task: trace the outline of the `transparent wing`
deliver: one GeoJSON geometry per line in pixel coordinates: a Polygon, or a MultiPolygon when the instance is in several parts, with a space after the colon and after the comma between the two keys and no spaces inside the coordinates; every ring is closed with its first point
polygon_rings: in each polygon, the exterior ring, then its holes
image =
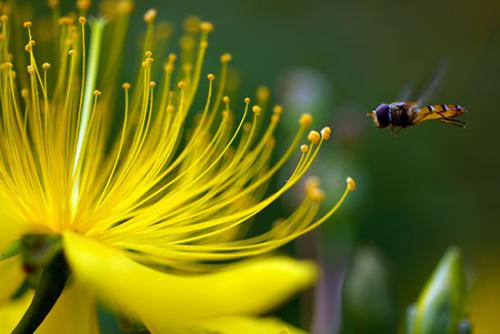
{"type": "Polygon", "coordinates": [[[423,87],[419,92],[420,95],[415,99],[417,105],[421,106],[425,104],[429,99],[436,91],[438,87],[444,78],[448,67],[448,59],[443,59],[437,67],[434,73],[431,78],[423,87]]]}

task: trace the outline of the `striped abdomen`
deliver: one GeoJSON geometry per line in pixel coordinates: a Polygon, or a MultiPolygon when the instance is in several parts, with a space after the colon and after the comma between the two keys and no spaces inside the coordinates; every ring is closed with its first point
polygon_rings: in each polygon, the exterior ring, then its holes
{"type": "Polygon", "coordinates": [[[464,114],[467,111],[462,106],[455,104],[438,104],[434,105],[430,105],[421,107],[418,109],[417,114],[414,120],[414,123],[418,123],[420,121],[424,120],[441,119],[445,118],[447,119],[456,117],[464,114]]]}
{"type": "Polygon", "coordinates": [[[463,114],[465,113],[465,109],[461,106],[456,104],[435,104],[437,105],[432,105],[424,106],[420,108],[420,111],[426,113],[440,113],[448,117],[458,116],[463,114]]]}

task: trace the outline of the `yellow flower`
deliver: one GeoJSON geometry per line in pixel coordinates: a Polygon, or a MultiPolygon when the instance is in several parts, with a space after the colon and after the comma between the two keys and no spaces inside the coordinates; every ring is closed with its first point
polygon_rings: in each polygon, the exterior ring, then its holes
{"type": "Polygon", "coordinates": [[[144,55],[135,85],[124,83],[121,90],[117,89],[132,2],[127,0],[105,1],[102,6],[106,19],[86,20],[91,1],[77,0],[78,15],[60,16],[59,1],[53,0],[48,2],[53,12],[52,25],[47,20],[20,22],[22,10],[8,4],[1,4],[0,61],[0,227],[0,250],[10,249],[0,263],[0,332],[11,332],[30,304],[29,315],[38,304],[45,277],[55,277],[65,283],[60,271],[51,271],[58,258],[71,274],[63,292],[39,328],[38,333],[91,333],[97,331],[95,306],[97,298],[126,316],[144,324],[154,333],[198,332],[237,333],[281,333],[299,331],[275,319],[255,317],[268,311],[314,281],[317,269],[313,264],[282,257],[259,257],[312,230],[331,217],[355,185],[351,178],[339,202],[324,215],[317,217],[323,194],[316,180],[307,184],[305,198],[295,212],[256,235],[246,233],[252,224],[260,225],[259,231],[267,226],[254,218],[303,178],[331,131],[328,127],[305,134],[312,121],[311,115],[303,115],[299,121],[297,134],[286,151],[274,160],[275,132],[283,111],[279,105],[268,111],[268,94],[259,93],[255,104],[248,98],[235,103],[226,96],[230,54],[221,55],[220,75],[203,74],[203,64],[212,24],[189,18],[178,55],[168,54],[159,85],[152,79],[158,75],[154,56],[162,57],[169,33],[168,27],[156,21],[156,10],[146,12],[147,31],[144,40],[144,55]],[[25,278],[32,279],[40,253],[31,261],[26,242],[30,237],[51,242],[38,288],[15,299],[10,298],[25,278]],[[268,193],[269,181],[288,159],[297,159],[296,168],[277,191],[268,193]],[[24,48],[18,41],[25,37],[24,48]]]}

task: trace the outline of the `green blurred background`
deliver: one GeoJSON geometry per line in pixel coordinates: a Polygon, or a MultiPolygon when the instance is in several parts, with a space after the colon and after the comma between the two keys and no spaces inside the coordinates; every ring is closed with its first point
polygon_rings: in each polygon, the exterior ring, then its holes
{"type": "MultiPolygon", "coordinates": [[[[395,318],[396,326],[401,326],[404,306],[413,301],[445,249],[452,244],[461,246],[465,254],[470,282],[470,298],[466,309],[471,315],[477,333],[500,333],[497,317],[500,306],[500,249],[499,198],[500,192],[499,121],[498,98],[500,94],[500,2],[494,0],[422,1],[308,1],[304,0],[170,1],[151,0],[138,3],[139,12],[153,6],[159,10],[160,16],[180,26],[184,16],[196,14],[215,23],[216,30],[211,39],[210,53],[214,60],[220,52],[230,51],[241,76],[241,92],[250,93],[261,83],[271,87],[276,101],[293,110],[304,109],[314,114],[318,128],[325,123],[334,127],[333,142],[322,152],[321,167],[316,170],[327,180],[330,203],[340,193],[345,177],[351,175],[358,181],[358,190],[330,223],[347,224],[349,228],[323,228],[324,252],[329,253],[337,251],[348,256],[356,246],[367,245],[376,248],[387,264],[392,292],[399,312],[395,318]],[[407,85],[420,86],[444,58],[448,61],[448,71],[429,103],[459,103],[470,111],[464,118],[469,126],[464,130],[435,122],[404,130],[397,139],[387,131],[377,130],[364,115],[380,103],[397,100],[407,85]],[[340,246],[347,238],[351,248],[340,246]]],[[[285,125],[282,135],[287,137],[285,125]]],[[[295,123],[295,114],[289,120],[295,123]]]]}
{"type": "MultiPolygon", "coordinates": [[[[326,123],[334,128],[333,142],[322,152],[321,166],[316,170],[325,180],[331,204],[341,191],[345,177],[350,175],[358,181],[358,190],[330,223],[350,225],[336,228],[326,227],[322,229],[323,251],[328,259],[336,251],[348,257],[357,246],[366,245],[376,248],[387,265],[391,292],[399,312],[394,318],[395,326],[401,327],[403,307],[413,301],[445,249],[452,244],[461,246],[466,256],[471,289],[468,307],[477,333],[499,333],[500,325],[495,325],[500,296],[499,196],[500,177],[498,97],[500,93],[500,2],[493,0],[473,1],[368,1],[247,0],[233,1],[169,1],[151,0],[138,2],[134,28],[141,25],[140,13],[151,7],[158,8],[160,18],[169,20],[178,28],[187,15],[197,15],[214,23],[216,29],[210,40],[209,64],[213,64],[221,52],[231,52],[240,76],[240,89],[243,94],[252,94],[257,86],[264,84],[272,88],[274,101],[284,104],[291,113],[290,122],[296,122],[295,110],[306,110],[315,115],[317,128],[326,123]],[[435,122],[404,130],[397,139],[388,132],[376,129],[364,115],[381,102],[394,102],[408,85],[418,86],[429,77],[443,59],[449,61],[446,75],[429,103],[459,103],[471,111],[464,117],[469,126],[464,130],[435,122]]],[[[281,135],[286,138],[288,126],[284,126],[281,135]]]]}
{"type": "MultiPolygon", "coordinates": [[[[259,85],[271,87],[274,102],[285,104],[284,123],[279,134],[286,141],[295,125],[298,113],[308,111],[316,117],[315,127],[333,126],[333,139],[322,152],[314,172],[322,177],[330,206],[343,190],[345,177],[352,176],[357,180],[358,189],[318,235],[300,241],[296,247],[300,254],[309,253],[303,248],[318,248],[324,265],[325,285],[338,286],[358,247],[376,257],[374,262],[386,269],[376,278],[386,283],[372,287],[385,296],[366,295],[367,304],[387,297],[387,303],[376,304],[380,308],[388,307],[396,311],[387,315],[390,331],[402,328],[405,307],[416,299],[425,281],[448,246],[459,245],[465,253],[470,289],[467,309],[479,334],[500,333],[500,325],[496,324],[500,305],[500,232],[499,211],[500,161],[499,152],[500,120],[497,99],[500,95],[500,2],[493,0],[352,1],[268,0],[208,1],[190,0],[176,1],[148,0],[138,2],[131,27],[130,60],[135,65],[139,53],[134,42],[144,30],[142,15],[148,8],[158,8],[159,18],[172,22],[178,38],[185,16],[197,15],[214,23],[216,28],[211,37],[206,72],[217,72],[217,57],[225,51],[233,54],[233,66],[238,70],[241,95],[252,95],[259,85]],[[376,129],[365,115],[380,103],[394,102],[409,85],[420,87],[444,59],[449,63],[446,76],[428,103],[458,103],[471,111],[463,117],[469,126],[464,130],[435,122],[404,130],[398,138],[383,130],[376,129]]],[[[317,333],[356,333],[344,314],[345,323],[340,330],[338,323],[317,333]]],[[[291,194],[268,217],[290,212],[286,204],[293,201],[295,194],[291,194]]],[[[287,320],[297,323],[293,316],[297,303],[281,311],[287,320]]],[[[130,80],[134,74],[124,71],[124,76],[130,80]]],[[[284,172],[276,184],[287,178],[284,172]]]]}

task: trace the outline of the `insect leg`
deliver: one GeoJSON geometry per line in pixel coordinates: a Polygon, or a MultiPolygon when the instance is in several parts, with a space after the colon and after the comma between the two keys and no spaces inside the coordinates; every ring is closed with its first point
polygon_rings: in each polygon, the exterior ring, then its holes
{"type": "Polygon", "coordinates": [[[442,118],[438,120],[443,123],[452,125],[457,126],[463,128],[465,128],[467,124],[465,122],[458,120],[454,120],[447,118],[446,119],[442,118]]]}
{"type": "Polygon", "coordinates": [[[392,134],[397,138],[399,137],[400,132],[402,128],[400,127],[395,127],[391,125],[391,128],[390,129],[392,134]]]}
{"type": "Polygon", "coordinates": [[[452,125],[464,128],[466,127],[466,123],[462,121],[453,119],[451,119],[445,116],[440,112],[436,111],[437,114],[442,117],[438,120],[443,123],[452,125]]]}

